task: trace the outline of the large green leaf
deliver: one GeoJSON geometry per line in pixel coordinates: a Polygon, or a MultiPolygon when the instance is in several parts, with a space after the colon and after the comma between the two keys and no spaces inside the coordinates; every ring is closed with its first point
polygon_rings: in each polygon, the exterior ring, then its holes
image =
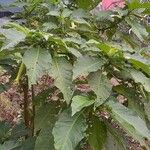
{"type": "Polygon", "coordinates": [[[135,111],[144,121],[145,117],[144,106],[141,101],[141,100],[138,96],[135,90],[131,88],[123,86],[124,85],[120,85],[116,86],[113,88],[117,93],[123,95],[126,99],[127,97],[128,103],[128,107],[135,111]]]}
{"type": "Polygon", "coordinates": [[[146,147],[145,139],[150,139],[150,131],[147,127],[145,122],[133,111],[127,108],[121,104],[117,102],[111,101],[111,100],[105,104],[109,107],[109,111],[111,112],[111,116],[119,123],[122,128],[134,138],[138,140],[141,144],[142,145],[146,147]]]}
{"type": "Polygon", "coordinates": [[[14,29],[1,29],[0,27],[0,34],[4,35],[6,38],[5,43],[1,49],[7,49],[11,48],[15,46],[20,42],[24,40],[26,36],[23,32],[20,32],[14,29]]]}
{"type": "Polygon", "coordinates": [[[78,96],[74,96],[72,100],[71,106],[72,110],[72,116],[83,109],[83,108],[87,107],[91,105],[95,102],[95,100],[91,100],[89,97],[85,96],[77,95],[78,96]]]}
{"type": "Polygon", "coordinates": [[[84,133],[87,127],[86,125],[86,121],[82,113],[82,111],[73,116],[71,116],[71,114],[70,110],[66,110],[60,114],[58,121],[57,121],[53,130],[53,134],[55,143],[55,149],[60,150],[75,150],[76,147],[79,143],[84,137],[84,133]]]}
{"type": "Polygon", "coordinates": [[[150,78],[147,78],[142,72],[135,70],[131,69],[133,70],[130,70],[131,77],[133,78],[136,83],[139,83],[143,85],[144,89],[148,92],[150,92],[150,78]]]}
{"type": "Polygon", "coordinates": [[[65,58],[61,57],[62,58],[57,58],[53,60],[53,63],[51,73],[52,77],[55,79],[54,83],[57,88],[59,88],[62,93],[63,93],[64,99],[67,103],[68,104],[69,104],[72,97],[72,93],[73,93],[71,89],[72,85],[72,66],[65,58]]]}
{"type": "Polygon", "coordinates": [[[37,138],[35,145],[35,150],[43,150],[43,149],[45,150],[54,149],[53,144],[54,146],[54,140],[52,134],[52,130],[55,122],[57,118],[58,109],[56,107],[53,103],[49,104],[45,104],[41,107],[37,108],[35,115],[35,132],[39,131],[40,130],[41,130],[37,138]]]}
{"type": "Polygon", "coordinates": [[[85,75],[85,76],[89,74],[90,72],[94,72],[101,68],[105,63],[106,62],[102,59],[98,57],[83,56],[79,58],[78,58],[74,66],[73,73],[73,79],[77,78],[78,76],[85,75]]]}
{"type": "Polygon", "coordinates": [[[93,150],[101,150],[103,147],[106,141],[107,136],[107,132],[105,124],[96,117],[92,117],[92,121],[91,119],[92,123],[90,125],[88,132],[89,136],[88,139],[90,146],[92,149],[93,150]]]}
{"type": "Polygon", "coordinates": [[[22,60],[25,65],[26,65],[28,78],[29,80],[29,86],[33,85],[31,84],[36,84],[37,80],[44,75],[48,73],[51,68],[52,59],[50,54],[47,50],[40,48],[32,48],[28,50],[27,50],[24,55],[22,60]]]}
{"type": "Polygon", "coordinates": [[[91,88],[95,93],[97,95],[97,99],[95,103],[95,106],[98,106],[104,103],[106,99],[110,96],[111,92],[112,86],[106,76],[107,75],[102,74],[102,72],[100,71],[96,71],[98,72],[90,73],[90,75],[88,77],[88,82],[91,88]]]}
{"type": "Polygon", "coordinates": [[[52,103],[48,104],[45,104],[42,106],[38,108],[36,108],[35,119],[35,131],[37,131],[44,128],[51,127],[52,127],[56,120],[58,111],[58,107],[57,109],[56,106],[52,103]]]}

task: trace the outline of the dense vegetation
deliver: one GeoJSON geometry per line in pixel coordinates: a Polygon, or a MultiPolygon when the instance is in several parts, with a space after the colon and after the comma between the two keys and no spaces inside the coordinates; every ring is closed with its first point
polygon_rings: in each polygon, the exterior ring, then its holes
{"type": "Polygon", "coordinates": [[[19,87],[24,94],[24,104],[22,116],[17,124],[13,125],[3,121],[0,122],[0,150],[72,150],[81,149],[84,145],[88,145],[94,150],[126,150],[129,148],[126,140],[122,133],[122,130],[139,142],[144,149],[149,149],[150,131],[150,54],[149,39],[150,27],[147,22],[146,16],[150,14],[150,3],[141,3],[140,0],[134,0],[130,2],[126,2],[126,7],[122,9],[118,8],[112,11],[98,11],[94,9],[100,0],[21,0],[13,4],[23,8],[21,12],[12,17],[14,19],[7,20],[0,25],[0,71],[11,76],[10,83],[0,85],[0,92],[7,90],[13,83],[19,87]],[[40,93],[35,94],[35,89],[39,80],[44,75],[48,75],[55,80],[53,85],[43,89],[40,93]],[[48,99],[57,89],[59,98],[57,101],[53,99],[48,99]],[[119,102],[118,98],[121,94],[124,98],[123,103],[119,102]],[[114,123],[118,125],[121,129],[114,128],[114,123]],[[110,83],[112,79],[115,80],[115,84],[110,83]],[[81,84],[83,88],[78,88],[81,84]],[[32,96],[32,101],[29,100],[32,96]]]}

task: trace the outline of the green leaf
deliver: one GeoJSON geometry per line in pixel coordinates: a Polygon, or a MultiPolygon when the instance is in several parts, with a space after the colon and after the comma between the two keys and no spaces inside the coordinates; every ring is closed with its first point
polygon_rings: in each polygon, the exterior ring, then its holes
{"type": "Polygon", "coordinates": [[[0,34],[4,35],[6,38],[5,43],[2,47],[1,50],[8,49],[12,48],[18,44],[19,42],[24,41],[24,40],[26,36],[23,32],[20,32],[14,29],[1,29],[0,27],[0,34]]]}
{"type": "Polygon", "coordinates": [[[58,110],[54,104],[53,103],[47,104],[45,103],[43,106],[39,107],[36,108],[35,119],[35,131],[37,131],[41,129],[49,127],[53,127],[54,122],[55,123],[57,116],[58,110]]]}
{"type": "Polygon", "coordinates": [[[128,103],[128,107],[135,111],[144,121],[145,117],[144,106],[143,106],[141,101],[136,92],[135,89],[123,86],[124,85],[119,85],[117,86],[116,86],[113,88],[117,93],[123,95],[126,99],[127,97],[128,103]]]}
{"type": "Polygon", "coordinates": [[[123,133],[117,131],[119,130],[116,128],[115,129],[113,125],[106,121],[105,124],[107,128],[107,137],[104,148],[103,150],[128,150],[129,148],[127,141],[123,135],[123,133]]]}
{"type": "Polygon", "coordinates": [[[52,128],[43,128],[40,132],[36,140],[35,146],[34,150],[54,150],[54,139],[52,133],[52,128]]]}
{"type": "Polygon", "coordinates": [[[150,3],[148,2],[146,2],[142,1],[142,4],[140,0],[132,0],[131,2],[130,0],[130,4],[128,1],[128,8],[132,10],[132,9],[136,9],[145,8],[150,9],[150,3]]]}
{"type": "Polygon", "coordinates": [[[85,19],[81,18],[76,18],[72,20],[76,23],[79,24],[87,25],[87,26],[91,27],[91,26],[85,19]]]}
{"type": "Polygon", "coordinates": [[[24,137],[30,135],[31,135],[31,131],[26,127],[24,123],[18,123],[20,124],[16,124],[12,129],[11,134],[11,139],[19,139],[20,137],[24,137]]]}
{"type": "Polygon", "coordinates": [[[46,101],[49,95],[55,92],[56,88],[54,87],[49,87],[48,89],[44,90],[36,95],[34,98],[33,105],[38,106],[42,106],[46,101]]]}
{"type": "Polygon", "coordinates": [[[140,143],[142,145],[146,147],[145,139],[150,139],[150,131],[147,127],[145,122],[133,111],[127,108],[121,104],[117,102],[111,101],[110,101],[105,104],[109,107],[109,111],[111,112],[111,116],[119,123],[122,128],[134,138],[138,140],[140,143]]]}
{"type": "Polygon", "coordinates": [[[102,68],[102,67],[105,63],[106,62],[102,59],[98,57],[83,56],[79,58],[78,58],[74,65],[73,72],[73,79],[75,79],[80,76],[87,76],[90,72],[94,72],[97,71],[97,70],[102,68]]]}
{"type": "Polygon", "coordinates": [[[99,3],[101,1],[97,0],[76,0],[77,5],[81,8],[86,9],[92,9],[96,7],[99,3]]]}
{"type": "Polygon", "coordinates": [[[12,149],[16,150],[14,149],[17,148],[19,145],[19,143],[15,141],[8,141],[4,143],[5,144],[0,145],[0,150],[14,150],[12,149]]]}
{"type": "Polygon", "coordinates": [[[95,100],[91,100],[89,97],[85,96],[84,96],[76,95],[78,96],[74,96],[72,100],[71,106],[72,110],[72,116],[83,109],[83,108],[87,107],[91,105],[95,102],[95,100]]]}
{"type": "Polygon", "coordinates": [[[55,149],[60,150],[75,150],[76,147],[79,143],[84,137],[84,133],[87,127],[86,125],[86,121],[82,113],[82,111],[73,116],[71,116],[71,112],[68,110],[66,110],[60,114],[58,121],[57,121],[53,130],[53,134],[55,143],[55,149]]]}
{"type": "Polygon", "coordinates": [[[14,150],[35,150],[34,147],[35,146],[35,142],[36,138],[35,137],[31,137],[27,139],[22,143],[23,144],[15,149],[11,149],[14,150]]]}
{"type": "Polygon", "coordinates": [[[95,103],[96,108],[97,107],[104,103],[109,96],[110,96],[112,88],[112,86],[106,76],[107,75],[102,74],[102,72],[100,71],[96,71],[98,72],[90,73],[90,75],[88,77],[88,82],[91,88],[95,93],[97,95],[97,99],[95,103]]]}
{"type": "Polygon", "coordinates": [[[55,10],[50,10],[49,13],[46,14],[49,15],[58,17],[62,14],[61,13],[59,9],[53,9],[55,10]]]}
{"type": "Polygon", "coordinates": [[[35,115],[35,130],[36,132],[40,130],[41,130],[37,138],[35,145],[35,150],[43,150],[43,149],[45,150],[54,149],[53,144],[54,146],[54,140],[52,134],[52,130],[55,122],[57,118],[58,110],[54,104],[52,103],[48,104],[45,104],[41,107],[37,108],[35,115]]]}
{"type": "Polygon", "coordinates": [[[52,29],[57,29],[58,28],[57,24],[56,24],[52,22],[45,22],[43,25],[43,30],[45,31],[54,30],[52,29]]]}
{"type": "Polygon", "coordinates": [[[61,16],[61,17],[66,18],[67,18],[71,15],[72,11],[69,9],[65,9],[67,8],[63,9],[61,16]]]}
{"type": "Polygon", "coordinates": [[[0,84],[0,93],[1,93],[7,90],[7,86],[6,86],[2,84],[0,84]]]}
{"type": "Polygon", "coordinates": [[[1,143],[6,139],[7,139],[10,134],[9,131],[10,133],[11,125],[4,121],[1,121],[0,124],[0,143],[1,143]]]}
{"type": "Polygon", "coordinates": [[[28,78],[29,78],[29,86],[34,85],[32,84],[36,84],[37,80],[44,75],[48,73],[51,68],[52,59],[50,53],[48,51],[41,48],[34,48],[27,50],[24,55],[22,60],[25,65],[26,65],[28,78]]]}
{"type": "Polygon", "coordinates": [[[91,148],[93,149],[91,150],[101,150],[103,147],[106,141],[107,135],[107,130],[105,124],[96,117],[92,117],[92,122],[88,130],[89,137],[88,138],[89,143],[91,148]]]}
{"type": "Polygon", "coordinates": [[[131,77],[133,78],[136,83],[139,83],[143,85],[144,89],[148,92],[150,92],[150,78],[147,78],[142,72],[135,70],[131,69],[133,70],[130,70],[131,77]]]}
{"type": "Polygon", "coordinates": [[[117,136],[108,131],[107,134],[107,138],[105,146],[104,146],[103,150],[127,150],[127,148],[123,145],[122,144],[121,142],[120,144],[120,138],[118,142],[118,139],[116,139],[120,137],[115,137],[117,136]]]}
{"type": "Polygon", "coordinates": [[[150,121],[150,100],[148,103],[145,103],[144,107],[145,105],[144,109],[145,107],[145,112],[149,121],[150,121]]]}
{"type": "Polygon", "coordinates": [[[62,93],[63,93],[64,99],[67,103],[68,104],[69,104],[72,97],[73,92],[72,91],[71,89],[72,85],[72,66],[65,58],[61,57],[62,58],[57,58],[53,60],[53,63],[51,73],[52,77],[55,79],[54,83],[57,88],[59,88],[62,93]]]}
{"type": "Polygon", "coordinates": [[[126,18],[127,23],[130,25],[132,30],[137,37],[142,41],[144,41],[144,37],[145,38],[149,35],[144,26],[143,26],[139,23],[134,20],[133,20],[126,18]]]}
{"type": "Polygon", "coordinates": [[[149,60],[144,59],[144,58],[139,55],[127,55],[125,56],[132,65],[133,63],[133,65],[136,69],[140,69],[150,76],[150,65],[149,60]]]}
{"type": "Polygon", "coordinates": [[[77,58],[82,56],[82,55],[77,49],[70,47],[68,47],[68,51],[76,57],[77,57],[77,58]]]}

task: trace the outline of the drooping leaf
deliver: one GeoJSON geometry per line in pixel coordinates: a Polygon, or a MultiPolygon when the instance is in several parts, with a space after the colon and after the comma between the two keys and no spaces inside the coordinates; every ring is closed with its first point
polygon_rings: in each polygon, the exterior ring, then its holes
{"type": "Polygon", "coordinates": [[[73,79],[75,79],[79,76],[83,76],[81,75],[87,76],[90,72],[94,72],[101,68],[105,63],[106,62],[102,59],[98,57],[83,56],[79,58],[78,58],[74,66],[73,71],[73,79]]]}
{"type": "Polygon", "coordinates": [[[91,88],[95,93],[97,97],[97,99],[95,103],[96,108],[97,107],[104,103],[109,96],[110,96],[111,92],[112,86],[106,76],[107,75],[103,75],[101,71],[96,71],[98,72],[90,73],[90,75],[88,77],[88,82],[91,88]]]}
{"type": "Polygon", "coordinates": [[[88,132],[89,136],[88,139],[90,146],[92,149],[93,150],[101,150],[103,147],[106,141],[107,135],[107,130],[105,124],[96,117],[92,117],[92,122],[89,128],[88,132]]]}
{"type": "Polygon", "coordinates": [[[37,109],[35,115],[35,132],[39,131],[40,130],[41,130],[36,140],[35,146],[35,150],[43,150],[43,149],[45,150],[54,149],[53,144],[54,146],[54,140],[52,134],[52,130],[55,122],[57,118],[58,109],[56,107],[53,103],[49,104],[45,104],[42,106],[38,108],[37,109]]]}
{"type": "Polygon", "coordinates": [[[72,85],[72,66],[66,59],[62,57],[63,58],[56,58],[53,62],[51,73],[52,77],[55,79],[54,83],[57,88],[59,88],[62,93],[63,93],[64,99],[67,103],[68,104],[69,104],[72,97],[72,93],[73,93],[71,89],[72,85]]]}
{"type": "Polygon", "coordinates": [[[116,86],[113,88],[117,93],[123,95],[126,99],[127,97],[128,103],[128,107],[135,111],[139,116],[140,117],[144,120],[145,118],[144,106],[141,101],[134,89],[126,87],[122,85],[117,85],[119,86],[116,86]]]}
{"type": "Polygon", "coordinates": [[[134,20],[129,19],[127,18],[126,20],[129,25],[130,25],[132,30],[137,37],[142,41],[144,41],[144,37],[145,39],[148,35],[148,32],[146,30],[144,26],[143,26],[139,23],[134,20]]]}
{"type": "Polygon", "coordinates": [[[5,43],[1,49],[4,50],[2,49],[7,49],[11,48],[15,46],[20,42],[24,40],[26,36],[23,32],[20,32],[14,29],[0,29],[0,34],[4,35],[6,38],[5,43]]]}
{"type": "Polygon", "coordinates": [[[29,80],[29,86],[34,85],[32,84],[36,84],[37,80],[44,75],[48,73],[51,68],[52,59],[50,54],[47,50],[40,48],[34,48],[27,50],[24,55],[22,60],[25,65],[26,65],[28,78],[29,80]]]}
{"type": "Polygon", "coordinates": [[[127,141],[123,135],[123,133],[117,131],[119,130],[116,128],[113,127],[115,126],[111,126],[113,125],[107,122],[105,122],[105,124],[107,128],[107,138],[104,146],[104,150],[128,150],[129,148],[127,141]]]}
{"type": "Polygon", "coordinates": [[[140,69],[146,73],[146,74],[150,76],[150,65],[149,61],[143,58],[139,55],[126,55],[126,57],[130,63],[134,64],[133,65],[136,69],[140,69]]]}
{"type": "Polygon", "coordinates": [[[75,149],[78,144],[84,137],[84,133],[87,127],[86,125],[86,121],[82,113],[82,111],[73,116],[71,116],[71,114],[69,110],[66,110],[60,114],[58,121],[57,121],[53,130],[53,134],[55,143],[55,149],[60,150],[75,150],[75,149]]]}
{"type": "Polygon", "coordinates": [[[82,55],[77,49],[70,47],[68,47],[68,51],[76,57],[77,57],[77,58],[82,56],[82,55]]]}
{"type": "Polygon", "coordinates": [[[112,133],[108,131],[107,134],[107,138],[106,143],[103,149],[104,150],[127,150],[127,148],[122,145],[123,144],[119,142],[121,141],[117,141],[119,140],[115,138],[120,138],[115,136],[116,135],[110,134],[112,133]]]}
{"type": "Polygon", "coordinates": [[[83,109],[83,108],[87,107],[91,105],[96,101],[94,100],[92,100],[86,96],[82,96],[78,95],[76,96],[74,96],[72,100],[71,106],[72,110],[72,116],[83,109]]]}
{"type": "Polygon", "coordinates": [[[132,110],[127,108],[121,104],[117,102],[111,101],[111,100],[105,104],[109,107],[109,111],[111,112],[111,116],[119,123],[122,128],[134,138],[138,140],[142,146],[148,147],[147,146],[145,142],[145,139],[150,139],[150,131],[147,127],[145,122],[133,111],[132,110]]]}
{"type": "Polygon", "coordinates": [[[135,82],[138,83],[142,84],[144,88],[147,92],[150,92],[150,78],[146,77],[142,72],[132,69],[131,71],[130,69],[130,73],[135,82]]]}

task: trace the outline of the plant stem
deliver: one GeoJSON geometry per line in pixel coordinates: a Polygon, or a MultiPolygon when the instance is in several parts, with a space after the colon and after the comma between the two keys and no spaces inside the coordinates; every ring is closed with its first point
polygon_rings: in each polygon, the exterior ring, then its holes
{"type": "Polygon", "coordinates": [[[25,66],[22,62],[19,68],[19,70],[17,76],[15,80],[16,83],[19,84],[21,77],[25,69],[25,66]]]}
{"type": "Polygon", "coordinates": [[[32,136],[34,136],[34,122],[35,114],[35,110],[34,99],[35,95],[34,90],[34,86],[33,84],[31,88],[32,94],[32,121],[31,119],[32,125],[32,136]]]}
{"type": "Polygon", "coordinates": [[[24,121],[27,128],[30,128],[30,123],[29,110],[28,111],[29,105],[28,94],[28,90],[27,77],[25,83],[22,84],[22,87],[24,95],[24,100],[23,104],[24,106],[23,110],[24,112],[23,111],[24,115],[24,121]]]}

